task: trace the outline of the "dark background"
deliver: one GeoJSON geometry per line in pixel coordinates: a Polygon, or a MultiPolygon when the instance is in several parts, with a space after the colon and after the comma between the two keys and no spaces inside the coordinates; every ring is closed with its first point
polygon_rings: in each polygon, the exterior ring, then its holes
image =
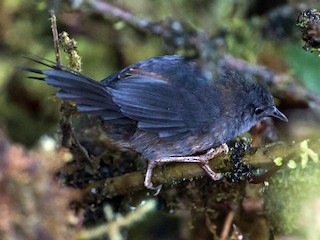
{"type": "MultiPolygon", "coordinates": [[[[9,239],[60,239],[67,236],[74,239],[76,230],[82,229],[81,221],[75,218],[69,206],[73,199],[80,198],[79,194],[70,189],[60,190],[57,178],[52,178],[61,164],[61,159],[67,161],[71,157],[66,150],[55,150],[50,147],[59,144],[58,126],[60,101],[51,97],[55,90],[40,82],[26,80],[26,74],[17,70],[16,66],[36,66],[21,56],[31,53],[54,61],[53,42],[49,19],[48,8],[56,8],[58,31],[67,31],[77,42],[79,53],[82,58],[83,73],[98,80],[128,65],[153,56],[176,53],[185,54],[185,49],[173,48],[159,36],[146,31],[140,30],[110,14],[103,14],[99,7],[95,8],[83,1],[83,5],[76,6],[76,1],[46,1],[2,0],[0,4],[0,125],[1,133],[0,188],[4,192],[0,200],[0,217],[0,238],[9,239]]],[[[264,66],[282,77],[286,77],[320,96],[320,75],[319,58],[317,54],[304,51],[300,30],[295,24],[300,11],[309,8],[320,8],[318,1],[234,1],[202,0],[198,1],[178,0],[143,0],[133,1],[129,0],[115,1],[105,1],[131,13],[136,17],[157,23],[170,18],[187,25],[191,29],[204,32],[210,36],[220,36],[226,52],[251,64],[264,66]]],[[[318,239],[320,235],[319,218],[319,194],[315,191],[319,185],[319,172],[310,170],[304,173],[298,162],[297,170],[289,173],[282,172],[274,182],[277,186],[262,197],[265,185],[252,190],[244,186],[246,197],[250,197],[251,191],[255,192],[253,199],[263,205],[254,215],[260,218],[253,218],[251,225],[260,230],[261,235],[247,235],[248,239],[269,239],[286,236],[290,239],[318,239]],[[264,202],[274,206],[278,215],[267,214],[264,202]],[[258,224],[262,215],[267,215],[262,224],[258,224]],[[295,189],[288,190],[287,186],[295,186],[295,189]],[[302,205],[290,205],[291,201],[302,205]],[[300,200],[298,195],[304,195],[300,200]]],[[[133,239],[190,239],[189,226],[193,222],[187,216],[191,210],[175,206],[179,210],[173,214],[169,214],[168,199],[164,200],[159,197],[157,210],[148,220],[124,233],[133,239]]],[[[319,139],[320,132],[319,117],[319,106],[295,105],[281,102],[282,109],[289,118],[289,123],[285,126],[276,128],[278,139],[288,143],[310,139],[319,139]]],[[[210,230],[198,239],[219,239],[210,230]]],[[[126,206],[115,210],[125,214],[130,208],[126,206]]],[[[133,197],[137,203],[146,197],[133,197]]],[[[188,202],[185,206],[192,206],[191,197],[188,202]]],[[[77,217],[87,214],[79,211],[77,217]]],[[[251,219],[247,211],[245,217],[251,219]]],[[[202,225],[209,227],[208,221],[202,225]]],[[[67,64],[64,54],[63,61],[67,64]]],[[[315,165],[314,170],[320,166],[315,165]]]]}

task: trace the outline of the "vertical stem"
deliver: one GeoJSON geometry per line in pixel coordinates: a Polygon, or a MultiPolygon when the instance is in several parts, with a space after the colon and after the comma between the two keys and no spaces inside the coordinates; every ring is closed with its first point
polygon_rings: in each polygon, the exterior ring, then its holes
{"type": "Polygon", "coordinates": [[[50,15],[51,27],[52,31],[53,39],[55,54],[57,65],[61,65],[61,60],[59,48],[59,37],[57,27],[57,23],[55,14],[54,10],[51,10],[49,11],[50,15]]]}

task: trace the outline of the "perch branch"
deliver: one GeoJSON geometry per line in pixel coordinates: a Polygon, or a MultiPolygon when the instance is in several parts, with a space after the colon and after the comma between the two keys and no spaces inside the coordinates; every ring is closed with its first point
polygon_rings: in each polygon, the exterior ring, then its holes
{"type": "MultiPolygon", "coordinates": [[[[274,144],[258,147],[254,153],[246,153],[242,160],[247,164],[251,164],[254,168],[268,167],[270,168],[275,167],[277,170],[279,167],[275,165],[274,160],[278,157],[282,158],[284,164],[291,159],[301,154],[301,143],[286,144],[279,142],[274,144]]],[[[96,182],[89,185],[86,190],[89,192],[93,188],[103,185],[102,193],[107,197],[113,197],[119,195],[123,195],[145,189],[143,183],[145,172],[139,171],[135,172],[129,173],[123,175],[96,182]]],[[[161,184],[165,185],[177,183],[184,180],[191,180],[195,178],[205,176],[205,174],[201,167],[197,164],[191,163],[179,163],[175,164],[168,164],[162,167],[160,167],[154,170],[152,181],[156,184],[161,184]]],[[[225,167],[225,159],[229,159],[229,155],[221,154],[210,161],[210,167],[214,170],[223,172],[223,168],[225,167]]],[[[318,145],[320,140],[309,142],[309,148],[315,150],[318,155],[320,152],[318,145]]]]}

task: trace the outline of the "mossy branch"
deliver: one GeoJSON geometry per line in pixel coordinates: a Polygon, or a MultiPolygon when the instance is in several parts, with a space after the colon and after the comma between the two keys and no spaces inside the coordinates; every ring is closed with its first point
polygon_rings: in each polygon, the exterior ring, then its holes
{"type": "MultiPolygon", "coordinates": [[[[258,182],[260,178],[264,179],[270,175],[274,174],[274,172],[280,168],[279,164],[276,165],[275,160],[280,157],[283,159],[282,166],[286,165],[287,162],[292,159],[300,160],[301,153],[307,151],[303,149],[302,145],[306,143],[305,141],[297,143],[287,144],[280,142],[256,148],[256,151],[247,152],[243,158],[244,163],[252,165],[255,168],[265,168],[269,169],[264,176],[256,176],[254,181],[258,182]]],[[[103,185],[102,190],[103,195],[110,198],[115,196],[128,194],[145,189],[143,182],[145,171],[137,171],[108,179],[90,184],[87,188],[88,193],[93,188],[103,185]]],[[[156,184],[163,184],[164,186],[173,185],[184,180],[190,180],[205,176],[205,173],[199,165],[194,163],[177,163],[175,164],[169,164],[158,167],[154,171],[152,181],[156,184]]],[[[210,167],[216,171],[224,172],[226,167],[226,159],[229,159],[230,153],[228,154],[221,154],[210,161],[210,167]]],[[[320,155],[320,148],[318,147],[320,140],[310,141],[307,149],[312,150],[316,154],[320,155]]]]}

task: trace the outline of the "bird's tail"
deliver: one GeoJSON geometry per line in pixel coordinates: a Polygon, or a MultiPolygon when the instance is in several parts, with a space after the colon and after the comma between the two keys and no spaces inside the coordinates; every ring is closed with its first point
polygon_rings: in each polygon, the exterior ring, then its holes
{"type": "Polygon", "coordinates": [[[119,108],[113,101],[111,96],[108,91],[107,87],[101,83],[91,78],[69,68],[39,57],[34,56],[32,57],[25,57],[48,68],[44,70],[22,66],[17,68],[19,69],[36,74],[32,76],[28,76],[28,78],[44,81],[49,85],[59,89],[55,95],[64,100],[69,100],[76,103],[78,111],[100,116],[105,120],[113,120],[120,119],[124,117],[119,108]]]}

